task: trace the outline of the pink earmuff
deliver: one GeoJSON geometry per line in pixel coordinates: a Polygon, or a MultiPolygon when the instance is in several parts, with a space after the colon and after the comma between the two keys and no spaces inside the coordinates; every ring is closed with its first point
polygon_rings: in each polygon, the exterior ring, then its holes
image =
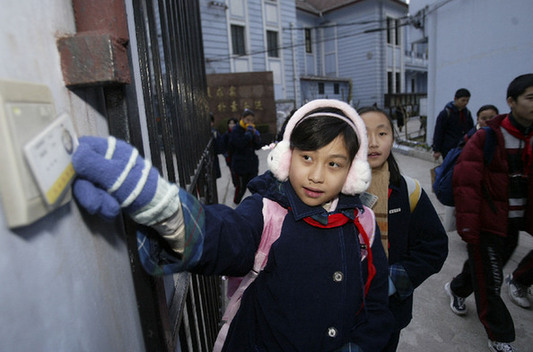
{"type": "Polygon", "coordinates": [[[364,192],[369,186],[371,179],[371,170],[367,161],[367,154],[368,146],[366,130],[364,123],[355,110],[351,106],[344,102],[332,99],[318,99],[309,102],[296,111],[287,123],[283,138],[269,153],[267,162],[269,169],[279,181],[286,181],[288,178],[292,152],[290,148],[290,136],[295,126],[305,117],[311,112],[320,109],[335,108],[343,112],[347,118],[353,122],[354,129],[359,141],[359,149],[353,161],[346,180],[341,192],[348,195],[354,195],[364,192]]]}

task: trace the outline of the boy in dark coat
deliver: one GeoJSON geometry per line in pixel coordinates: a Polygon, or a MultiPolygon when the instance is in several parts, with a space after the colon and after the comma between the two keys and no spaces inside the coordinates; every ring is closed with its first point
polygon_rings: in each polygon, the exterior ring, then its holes
{"type": "Polygon", "coordinates": [[[261,148],[261,138],[260,134],[255,127],[254,121],[255,115],[253,110],[245,109],[238,124],[233,129],[230,135],[229,142],[232,152],[231,165],[231,169],[235,174],[237,183],[235,191],[234,203],[239,204],[244,196],[248,182],[258,174],[259,161],[255,151],[261,148]]]}
{"type": "Polygon", "coordinates": [[[461,139],[470,129],[474,127],[474,123],[470,112],[466,107],[471,96],[469,91],[464,88],[456,90],[454,100],[448,103],[438,116],[434,131],[433,142],[433,155],[436,160],[440,157],[445,158],[449,151],[457,145],[461,139]]]}

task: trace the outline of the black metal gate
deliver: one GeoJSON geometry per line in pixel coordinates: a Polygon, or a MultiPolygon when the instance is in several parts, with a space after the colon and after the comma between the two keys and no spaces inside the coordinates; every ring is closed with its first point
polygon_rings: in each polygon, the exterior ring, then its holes
{"type": "MultiPolygon", "coordinates": [[[[139,55],[140,76],[142,100],[137,101],[135,85],[104,88],[106,107],[111,134],[130,141],[143,153],[143,139],[147,133],[152,163],[168,180],[177,183],[205,203],[217,202],[216,184],[212,166],[214,156],[210,131],[199,6],[197,0],[132,0],[135,30],[136,47],[129,48],[139,55]],[[138,116],[146,116],[146,122],[142,121],[138,116]],[[139,111],[139,106],[144,106],[144,111],[139,111]],[[147,132],[141,133],[145,125],[147,132]]],[[[163,278],[152,277],[144,272],[138,259],[135,236],[136,225],[125,218],[129,249],[141,321],[147,351],[210,351],[216,338],[221,317],[220,280],[216,277],[205,277],[185,273],[163,278]]]]}

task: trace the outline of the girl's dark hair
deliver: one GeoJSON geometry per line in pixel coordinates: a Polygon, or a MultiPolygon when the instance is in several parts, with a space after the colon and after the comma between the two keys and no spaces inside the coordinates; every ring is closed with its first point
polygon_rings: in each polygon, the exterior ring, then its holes
{"type": "MultiPolygon", "coordinates": [[[[296,125],[291,134],[290,139],[291,148],[297,148],[306,151],[313,151],[321,148],[327,145],[340,135],[342,135],[351,160],[352,162],[359,149],[359,142],[353,127],[341,119],[325,115],[311,116],[313,117],[304,118],[296,125]]],[[[346,117],[342,111],[334,108],[326,108],[322,109],[317,109],[310,112],[306,116],[317,113],[324,112],[331,112],[346,117]]]]}
{"type": "Polygon", "coordinates": [[[495,114],[499,114],[499,111],[496,106],[489,104],[481,106],[477,112],[477,115],[475,116],[479,116],[480,113],[487,110],[493,110],[497,113],[495,114]]]}
{"type": "MultiPolygon", "coordinates": [[[[390,183],[397,187],[400,187],[402,178],[400,170],[396,160],[395,159],[392,150],[387,159],[389,168],[390,178],[390,183]]],[[[368,106],[358,109],[359,115],[369,112],[375,112],[380,113],[386,116],[391,128],[392,135],[394,141],[394,127],[393,122],[389,115],[383,110],[377,107],[373,106],[368,106]]]]}

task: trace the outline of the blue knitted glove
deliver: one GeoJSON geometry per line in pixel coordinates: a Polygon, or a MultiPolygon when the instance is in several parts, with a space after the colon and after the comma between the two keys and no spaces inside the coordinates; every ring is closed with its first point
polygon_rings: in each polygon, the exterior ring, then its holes
{"type": "Polygon", "coordinates": [[[156,169],[152,167],[149,161],[143,159],[135,148],[123,141],[111,137],[107,138],[84,136],[79,139],[79,145],[73,156],[73,166],[78,177],[73,184],[73,192],[79,203],[91,214],[98,214],[109,219],[116,217],[122,207],[136,222],[149,226],[168,218],[178,210],[180,206],[177,185],[169,183],[161,177],[156,169]]]}

